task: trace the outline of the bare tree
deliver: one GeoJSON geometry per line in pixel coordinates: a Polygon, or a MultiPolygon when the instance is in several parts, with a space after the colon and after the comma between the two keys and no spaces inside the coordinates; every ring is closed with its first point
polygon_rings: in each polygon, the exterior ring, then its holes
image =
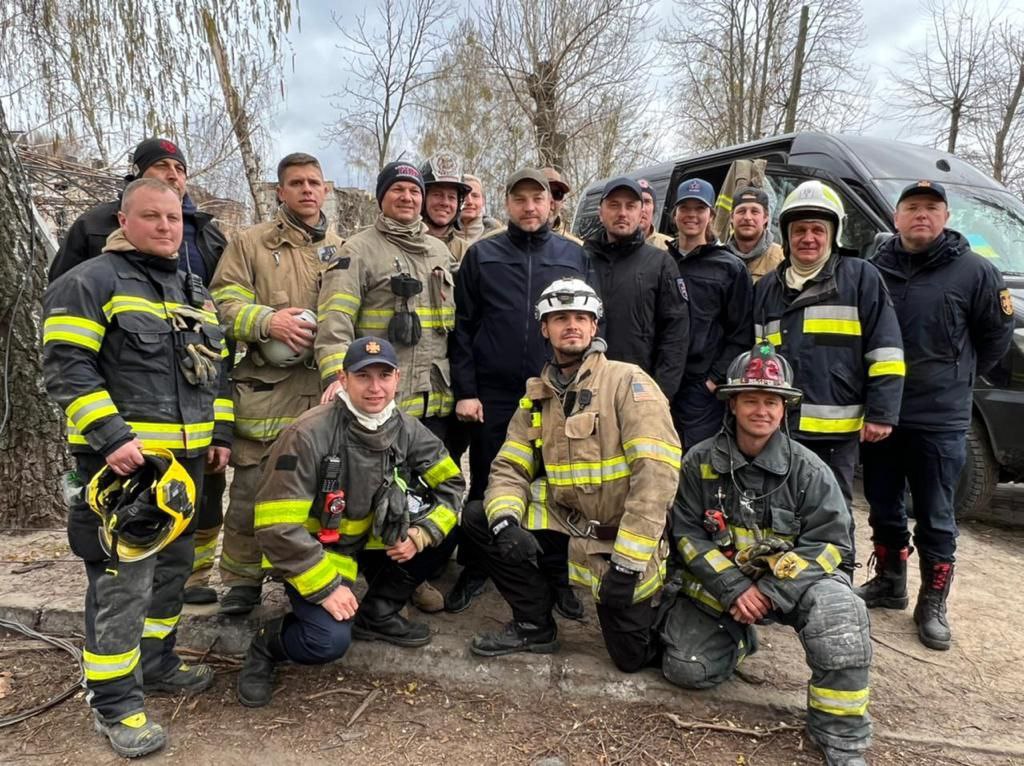
{"type": "Polygon", "coordinates": [[[897,68],[890,74],[895,83],[893,94],[889,98],[892,105],[902,113],[907,123],[919,129],[922,123],[937,130],[936,143],[945,145],[945,151],[956,152],[963,127],[981,111],[985,90],[990,86],[983,74],[989,69],[990,48],[993,32],[993,18],[985,4],[971,0],[923,0],[922,9],[929,16],[931,28],[922,43],[905,50],[897,68]]]}
{"type": "Polygon", "coordinates": [[[434,66],[445,44],[445,22],[454,15],[450,0],[380,0],[375,17],[369,21],[365,13],[356,20],[355,30],[351,32],[337,15],[331,16],[347,42],[337,47],[350,54],[350,83],[333,95],[332,107],[341,113],[336,121],[324,126],[323,137],[345,149],[352,164],[374,175],[391,159],[397,135],[416,94],[436,77],[434,66]]]}
{"type": "Polygon", "coordinates": [[[794,129],[846,129],[866,125],[870,88],[864,67],[857,63],[855,54],[865,43],[865,32],[858,0],[807,3],[796,0],[678,0],[671,31],[663,37],[676,71],[674,107],[679,131],[694,149],[705,149],[757,139],[783,130],[791,100],[796,110],[790,123],[794,129]],[[805,38],[800,48],[801,6],[808,7],[805,38]]]}
{"type": "Polygon", "coordinates": [[[293,0],[259,0],[229,5],[203,0],[79,0],[72,5],[48,0],[8,0],[3,7],[0,79],[7,87],[0,101],[0,251],[6,255],[0,261],[0,526],[17,526],[59,519],[64,514],[60,476],[67,463],[61,436],[61,413],[48,399],[42,387],[40,352],[40,299],[44,286],[45,259],[24,170],[13,149],[11,125],[43,116],[46,122],[59,121],[74,110],[60,60],[65,55],[81,68],[80,88],[91,91],[99,123],[165,125],[186,110],[188,91],[168,84],[168,73],[194,72],[197,79],[211,79],[212,67],[200,16],[204,8],[216,12],[222,39],[240,56],[278,41],[290,25],[293,0]],[[52,43],[59,38],[68,48],[57,52],[52,43]]]}

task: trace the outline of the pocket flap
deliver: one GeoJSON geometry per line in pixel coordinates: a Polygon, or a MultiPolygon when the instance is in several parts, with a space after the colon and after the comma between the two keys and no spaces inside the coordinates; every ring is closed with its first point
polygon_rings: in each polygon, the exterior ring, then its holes
{"type": "Polygon", "coordinates": [[[589,437],[596,433],[597,423],[597,412],[584,412],[575,414],[566,419],[565,428],[565,433],[568,438],[573,439],[584,439],[589,437]]]}
{"type": "Polygon", "coordinates": [[[772,520],[772,528],[775,533],[781,535],[796,535],[799,531],[799,522],[793,510],[777,507],[773,507],[771,512],[772,520]]]}
{"type": "Polygon", "coordinates": [[[141,312],[123,312],[117,315],[117,324],[124,332],[139,336],[143,340],[147,342],[158,342],[162,336],[170,333],[172,329],[169,323],[157,316],[141,312]]]}

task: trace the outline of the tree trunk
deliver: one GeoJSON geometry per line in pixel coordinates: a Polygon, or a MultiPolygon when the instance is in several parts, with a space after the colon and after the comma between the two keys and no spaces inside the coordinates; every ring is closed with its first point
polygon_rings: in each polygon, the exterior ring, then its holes
{"type": "Polygon", "coordinates": [[[1005,173],[1005,152],[1007,137],[1015,119],[1024,93],[1024,60],[1018,65],[1018,76],[1009,102],[1004,109],[1002,122],[1000,128],[995,137],[995,142],[993,164],[993,177],[1001,183],[1005,183],[1004,179],[1005,173]]]}
{"type": "Polygon", "coordinates": [[[61,477],[70,464],[62,436],[62,414],[46,395],[42,380],[40,299],[46,285],[46,255],[36,225],[27,178],[10,138],[5,113],[0,105],[0,273],[0,528],[49,526],[62,521],[66,510],[61,491],[61,477]]]}
{"type": "Polygon", "coordinates": [[[790,133],[795,132],[798,103],[802,85],[802,76],[804,65],[805,49],[809,23],[809,6],[804,5],[801,10],[799,31],[796,48],[791,88],[788,101],[784,132],[790,133]]]}
{"type": "Polygon", "coordinates": [[[226,106],[238,144],[244,170],[254,204],[254,216],[256,221],[262,221],[266,218],[262,195],[262,187],[258,157],[251,140],[252,130],[246,108],[233,84],[227,58],[213,16],[204,8],[203,19],[207,36],[217,67],[220,83],[226,106]]]}
{"type": "Polygon", "coordinates": [[[962,112],[963,105],[962,101],[958,99],[954,99],[950,117],[950,124],[946,150],[950,155],[955,153],[958,138],[960,121],[962,112]]]}

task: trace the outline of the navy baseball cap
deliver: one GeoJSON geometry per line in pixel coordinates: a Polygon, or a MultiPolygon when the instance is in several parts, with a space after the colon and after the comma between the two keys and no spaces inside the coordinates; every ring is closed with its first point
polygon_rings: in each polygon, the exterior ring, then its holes
{"type": "Polygon", "coordinates": [[[897,201],[897,204],[912,196],[927,195],[937,198],[948,205],[947,195],[944,188],[940,183],[927,180],[920,180],[905,187],[902,191],[897,201]]]}
{"type": "Polygon", "coordinates": [[[371,336],[357,339],[349,346],[343,361],[343,370],[347,373],[352,373],[374,364],[384,364],[395,369],[399,368],[398,358],[395,350],[391,343],[385,339],[371,336]]]}
{"type": "Polygon", "coordinates": [[[734,195],[732,201],[733,209],[747,203],[758,203],[767,213],[769,209],[769,198],[764,190],[753,186],[747,186],[737,191],[734,195]]]}
{"type": "Polygon", "coordinates": [[[638,200],[642,200],[642,188],[638,182],[627,177],[617,177],[608,181],[605,186],[600,201],[602,202],[614,192],[619,189],[626,189],[635,195],[638,200]]]}
{"type": "Polygon", "coordinates": [[[715,195],[714,190],[710,183],[700,178],[691,178],[680,183],[677,189],[675,206],[688,199],[695,199],[701,201],[709,208],[713,208],[715,203],[715,195]]]}

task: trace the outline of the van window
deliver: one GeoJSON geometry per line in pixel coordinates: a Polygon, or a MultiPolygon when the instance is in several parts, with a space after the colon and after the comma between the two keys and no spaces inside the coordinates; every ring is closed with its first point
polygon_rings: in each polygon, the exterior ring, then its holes
{"type": "MultiPolygon", "coordinates": [[[[875,247],[875,238],[880,230],[873,221],[866,216],[855,202],[842,189],[834,189],[842,200],[846,215],[840,245],[856,251],[860,257],[868,257],[873,254],[875,247]]],[[[782,201],[800,184],[810,179],[804,176],[792,175],[769,168],[766,173],[768,182],[778,200],[782,201]]],[[[778,224],[781,201],[771,213],[771,226],[777,242],[782,242],[782,235],[778,224]]]]}

